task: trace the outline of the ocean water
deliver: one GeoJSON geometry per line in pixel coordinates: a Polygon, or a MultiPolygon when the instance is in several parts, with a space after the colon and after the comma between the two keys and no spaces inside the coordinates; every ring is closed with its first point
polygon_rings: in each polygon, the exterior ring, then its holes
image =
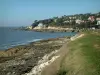
{"type": "Polygon", "coordinates": [[[65,32],[61,33],[61,32],[52,33],[46,32],[38,32],[30,31],[16,30],[12,27],[13,28],[9,27],[0,27],[0,50],[4,50],[18,45],[22,45],[27,44],[31,42],[40,40],[44,39],[53,38],[67,36],[72,36],[76,34],[77,33],[65,32]]]}

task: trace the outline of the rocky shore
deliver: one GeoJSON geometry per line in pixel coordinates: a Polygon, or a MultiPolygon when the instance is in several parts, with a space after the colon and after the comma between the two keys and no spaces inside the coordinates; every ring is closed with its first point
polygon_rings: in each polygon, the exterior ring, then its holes
{"type": "MultiPolygon", "coordinates": [[[[31,71],[33,67],[37,66],[38,65],[38,61],[42,59],[44,55],[45,56],[47,54],[52,53],[50,52],[55,51],[59,49],[65,42],[69,40],[70,37],[59,37],[61,38],[56,38],[43,40],[35,42],[33,42],[27,45],[24,45],[18,46],[8,49],[4,51],[0,51],[0,75],[23,75],[31,71]]],[[[50,55],[49,59],[51,59],[51,56],[55,55],[53,54],[51,55],[50,55]]]]}
{"type": "Polygon", "coordinates": [[[43,32],[52,32],[50,33],[55,32],[79,32],[79,29],[68,28],[56,27],[50,27],[52,26],[46,27],[42,27],[36,26],[36,27],[29,29],[31,28],[18,28],[18,30],[23,30],[30,31],[43,32]]]}
{"type": "Polygon", "coordinates": [[[52,32],[50,33],[55,32],[72,32],[72,30],[59,29],[33,29],[33,31],[40,32],[52,32]]]}

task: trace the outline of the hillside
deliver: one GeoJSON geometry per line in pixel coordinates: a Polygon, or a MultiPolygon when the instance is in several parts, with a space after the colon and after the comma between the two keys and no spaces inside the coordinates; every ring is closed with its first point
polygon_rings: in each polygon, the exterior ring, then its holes
{"type": "Polygon", "coordinates": [[[79,29],[86,28],[90,28],[95,27],[96,28],[100,28],[100,26],[97,25],[100,25],[100,12],[96,13],[92,13],[78,14],[70,15],[66,15],[59,17],[55,17],[47,19],[41,20],[36,20],[33,22],[31,26],[33,27],[28,27],[29,29],[33,29],[38,26],[41,28],[46,28],[52,26],[50,27],[55,27],[70,28],[79,29]]]}
{"type": "Polygon", "coordinates": [[[99,32],[87,32],[83,33],[86,34],[82,37],[73,41],[72,41],[67,44],[66,42],[65,44],[60,50],[60,57],[55,61],[44,69],[42,73],[42,75],[100,75],[100,33],[99,35],[100,30],[99,32]]]}

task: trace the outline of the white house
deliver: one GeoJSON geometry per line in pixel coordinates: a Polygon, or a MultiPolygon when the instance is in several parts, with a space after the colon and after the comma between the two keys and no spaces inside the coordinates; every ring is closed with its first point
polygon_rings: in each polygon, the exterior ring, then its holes
{"type": "Polygon", "coordinates": [[[43,23],[39,23],[38,26],[39,27],[43,27],[43,23]]]}
{"type": "Polygon", "coordinates": [[[77,24],[81,24],[82,21],[78,19],[76,20],[75,20],[77,24]]]}
{"type": "Polygon", "coordinates": [[[95,22],[94,16],[91,16],[87,19],[93,22],[94,20],[95,22]]]}
{"type": "Polygon", "coordinates": [[[54,19],[54,22],[57,22],[57,19],[54,19]]]}
{"type": "Polygon", "coordinates": [[[64,21],[63,23],[69,23],[71,21],[66,20],[68,21],[64,21]]]}
{"type": "Polygon", "coordinates": [[[32,26],[27,26],[27,29],[32,29],[32,26]]]}
{"type": "Polygon", "coordinates": [[[100,25],[100,21],[97,21],[97,25],[100,25]]]}
{"type": "Polygon", "coordinates": [[[45,25],[43,23],[39,23],[38,26],[37,26],[33,29],[38,29],[45,28],[45,25]]]}
{"type": "Polygon", "coordinates": [[[97,25],[100,25],[100,18],[96,18],[97,22],[97,25]]]}
{"type": "Polygon", "coordinates": [[[96,18],[97,21],[100,21],[100,18],[96,18]]]}
{"type": "Polygon", "coordinates": [[[73,17],[69,17],[69,19],[73,19],[73,17]]]}

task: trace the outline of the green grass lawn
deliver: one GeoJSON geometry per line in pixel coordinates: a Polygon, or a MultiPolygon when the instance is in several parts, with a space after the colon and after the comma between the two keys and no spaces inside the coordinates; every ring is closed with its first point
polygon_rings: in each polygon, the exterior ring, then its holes
{"type": "Polygon", "coordinates": [[[69,51],[68,52],[61,63],[60,67],[61,65],[61,67],[57,75],[100,75],[100,34],[97,32],[85,32],[84,34],[86,35],[81,38],[77,39],[74,41],[69,42],[68,47],[69,51]]]}

